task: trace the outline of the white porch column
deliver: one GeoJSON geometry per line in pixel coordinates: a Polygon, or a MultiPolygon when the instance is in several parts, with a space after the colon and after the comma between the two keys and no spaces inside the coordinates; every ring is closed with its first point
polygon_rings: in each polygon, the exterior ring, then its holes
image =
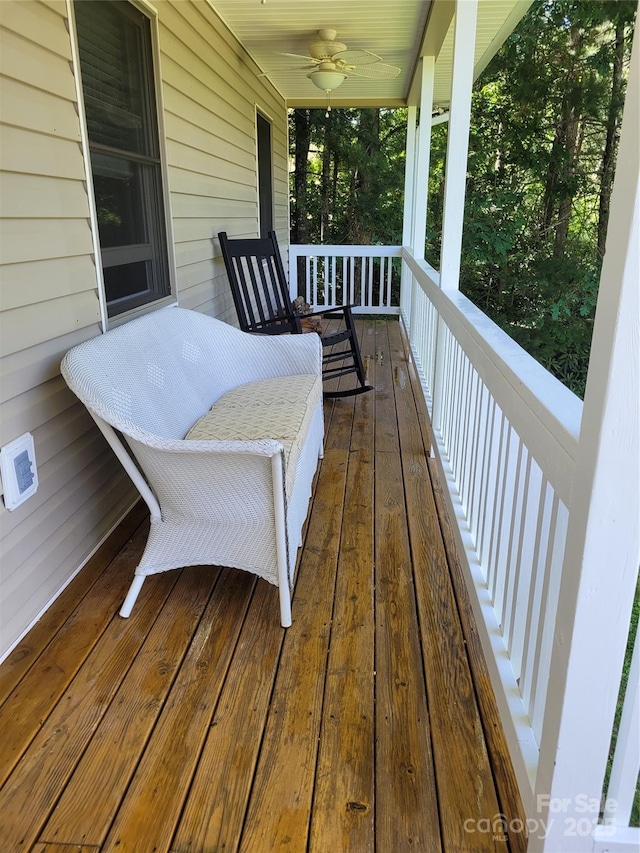
{"type": "MultiPolygon", "coordinates": [[[[413,253],[412,239],[413,231],[415,197],[416,147],[416,128],[417,108],[413,106],[408,106],[405,154],[405,171],[402,246],[409,248],[413,253]]],[[[407,332],[410,333],[413,323],[411,307],[412,301],[412,275],[406,264],[402,262],[401,277],[401,293],[400,304],[407,332]]]]}
{"type": "MultiPolygon", "coordinates": [[[[459,284],[467,163],[471,108],[478,0],[456,0],[452,86],[445,170],[445,183],[440,266],[440,286],[444,289],[458,290],[459,284]]],[[[441,407],[444,383],[442,354],[444,349],[445,327],[442,321],[438,319],[436,350],[434,361],[432,421],[434,430],[439,430],[441,425],[441,407]]]]}
{"type": "Polygon", "coordinates": [[[415,176],[413,222],[413,230],[411,244],[414,257],[424,259],[428,197],[428,185],[430,158],[431,136],[431,117],[433,109],[433,101],[435,58],[430,56],[422,58],[422,72],[420,114],[417,143],[417,158],[415,176]]]}
{"type": "Polygon", "coordinates": [[[416,126],[417,110],[415,106],[408,106],[405,157],[404,206],[403,215],[403,224],[402,245],[410,247],[413,231],[414,194],[415,186],[416,126]]]}
{"type": "Polygon", "coordinates": [[[452,87],[445,174],[445,187],[440,268],[440,284],[443,289],[458,289],[459,281],[469,134],[478,0],[457,0],[455,18],[452,87]]]}
{"type": "Polygon", "coordinates": [[[555,632],[548,698],[542,737],[536,791],[537,816],[551,827],[546,840],[531,839],[529,850],[569,853],[591,849],[589,836],[599,814],[584,809],[584,801],[600,800],[640,557],[640,250],[640,163],[638,133],[640,122],[640,46],[636,32],[630,70],[592,345],[555,632]]]}

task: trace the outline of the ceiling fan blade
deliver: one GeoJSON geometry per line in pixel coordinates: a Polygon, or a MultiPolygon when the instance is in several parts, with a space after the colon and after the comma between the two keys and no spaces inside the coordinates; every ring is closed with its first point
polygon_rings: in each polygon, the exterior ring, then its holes
{"type": "Polygon", "coordinates": [[[388,80],[396,78],[401,72],[400,68],[383,62],[381,57],[371,51],[364,49],[348,49],[343,43],[335,41],[336,33],[332,30],[321,30],[318,34],[321,40],[310,45],[311,56],[285,52],[279,52],[279,56],[305,61],[304,67],[280,66],[258,76],[263,76],[280,71],[316,70],[340,73],[344,76],[349,75],[371,79],[388,80]]]}
{"type": "Polygon", "coordinates": [[[358,65],[366,65],[381,62],[381,57],[365,49],[357,50],[358,49],[350,50],[348,49],[335,54],[331,57],[334,62],[358,65]]]}
{"type": "Polygon", "coordinates": [[[314,58],[308,55],[303,55],[291,53],[282,52],[278,52],[278,55],[298,59],[303,60],[308,63],[319,64],[320,60],[314,58]]]}
{"type": "Polygon", "coordinates": [[[372,79],[394,79],[401,73],[401,68],[384,63],[375,63],[377,64],[362,66],[355,66],[350,72],[351,75],[372,79]]]}
{"type": "Polygon", "coordinates": [[[309,71],[318,69],[316,63],[304,66],[282,66],[275,67],[266,72],[262,72],[256,76],[260,77],[267,77],[273,73],[286,72],[309,71]]]}

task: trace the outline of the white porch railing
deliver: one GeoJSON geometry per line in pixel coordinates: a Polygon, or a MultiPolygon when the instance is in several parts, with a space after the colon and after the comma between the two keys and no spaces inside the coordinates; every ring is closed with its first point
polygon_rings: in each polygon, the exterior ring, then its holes
{"type": "Polygon", "coordinates": [[[307,302],[317,310],[348,304],[355,305],[357,313],[380,314],[399,313],[400,276],[401,270],[400,247],[374,246],[291,245],[289,256],[289,278],[292,298],[303,292],[307,302]]]}
{"type": "MultiPolygon", "coordinates": [[[[432,422],[436,454],[447,491],[476,618],[526,812],[534,823],[540,812],[535,800],[537,770],[548,702],[556,699],[549,677],[583,406],[583,402],[538,364],[460,292],[440,289],[438,272],[406,250],[356,247],[291,246],[290,269],[305,256],[307,299],[316,309],[340,303],[340,298],[363,298],[362,310],[401,314],[432,422]],[[385,296],[372,304],[367,288],[353,286],[355,265],[372,255],[378,258],[402,258],[401,288],[397,304],[386,283],[378,289],[385,296]]],[[[616,801],[616,832],[628,824],[637,778],[640,701],[638,697],[638,654],[636,650],[609,788],[616,801]]],[[[592,843],[598,816],[591,808],[576,831],[587,831],[592,843]]],[[[607,826],[601,825],[602,836],[611,845],[607,826]]],[[[598,733],[609,745],[611,731],[598,733]]]]}
{"type": "Polygon", "coordinates": [[[536,362],[458,291],[441,291],[436,270],[406,254],[407,270],[402,295],[402,314],[432,420],[436,448],[457,523],[459,547],[466,558],[476,618],[484,636],[485,651],[524,803],[532,800],[548,688],[552,643],[582,407],[581,401],[536,362]]]}

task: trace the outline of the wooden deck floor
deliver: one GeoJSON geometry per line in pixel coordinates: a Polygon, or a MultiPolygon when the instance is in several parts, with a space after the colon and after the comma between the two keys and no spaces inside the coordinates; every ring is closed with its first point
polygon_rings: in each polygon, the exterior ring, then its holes
{"type": "Polygon", "coordinates": [[[519,818],[521,810],[472,620],[425,449],[429,439],[397,321],[362,321],[361,338],[375,392],[326,404],[327,439],[298,568],[291,629],[279,626],[277,589],[236,570],[198,567],[148,578],[129,620],[116,615],[145,541],[147,519],[138,506],[0,668],[0,850],[45,853],[80,851],[290,851],[296,853],[523,850],[524,836],[501,832],[499,814],[519,818]]]}

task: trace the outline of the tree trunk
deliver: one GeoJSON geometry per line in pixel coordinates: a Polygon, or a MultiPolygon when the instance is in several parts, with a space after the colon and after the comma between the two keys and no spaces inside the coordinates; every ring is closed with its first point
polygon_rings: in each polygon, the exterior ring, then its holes
{"type": "MultiPolygon", "coordinates": [[[[308,195],[307,191],[308,183],[308,157],[311,141],[311,119],[309,110],[295,109],[294,116],[295,153],[294,180],[294,203],[291,209],[291,231],[292,243],[304,244],[309,242],[308,195]]],[[[300,256],[297,260],[297,270],[298,290],[304,288],[306,259],[300,256]]]]}
{"type": "Polygon", "coordinates": [[[346,236],[349,243],[356,245],[366,245],[370,243],[373,231],[368,211],[373,203],[372,196],[375,192],[376,179],[373,174],[371,159],[379,153],[380,147],[380,113],[378,109],[369,109],[360,111],[360,122],[358,136],[358,148],[362,153],[356,169],[353,173],[350,190],[349,205],[346,219],[347,227],[347,232],[346,236]]]}
{"type": "Polygon", "coordinates": [[[325,118],[324,133],[324,141],[322,155],[321,192],[320,242],[325,242],[329,223],[330,213],[330,195],[331,173],[331,163],[333,138],[332,129],[332,111],[329,111],[325,118]]]}
{"type": "Polygon", "coordinates": [[[580,98],[576,99],[576,94],[582,92],[578,83],[581,71],[580,53],[585,33],[579,23],[574,23],[571,27],[569,43],[569,51],[572,61],[567,71],[564,95],[560,112],[556,124],[556,129],[549,160],[540,220],[539,232],[542,239],[547,239],[551,229],[554,233],[553,254],[557,258],[564,253],[575,189],[574,182],[581,116],[580,98]]]}
{"type": "Polygon", "coordinates": [[[292,213],[291,230],[294,243],[309,243],[308,224],[308,208],[307,185],[308,157],[311,139],[311,124],[309,110],[296,109],[294,115],[295,142],[294,203],[292,213]]]}
{"type": "Polygon", "coordinates": [[[613,61],[611,95],[608,114],[606,139],[602,157],[601,170],[601,184],[599,202],[597,250],[599,258],[604,257],[615,162],[619,133],[619,126],[622,107],[623,69],[625,38],[625,26],[623,22],[617,22],[616,29],[615,49],[613,61]]]}
{"type": "Polygon", "coordinates": [[[561,175],[560,192],[560,198],[558,208],[558,216],[555,234],[553,256],[557,258],[562,257],[564,253],[568,234],[574,197],[576,190],[575,181],[576,169],[583,137],[581,132],[582,122],[577,108],[571,108],[568,121],[565,142],[565,167],[561,175]]]}
{"type": "Polygon", "coordinates": [[[558,165],[563,149],[566,130],[563,120],[559,119],[556,125],[556,130],[551,150],[545,183],[539,228],[540,237],[545,241],[552,226],[555,209],[556,185],[558,181],[558,165]]]}

